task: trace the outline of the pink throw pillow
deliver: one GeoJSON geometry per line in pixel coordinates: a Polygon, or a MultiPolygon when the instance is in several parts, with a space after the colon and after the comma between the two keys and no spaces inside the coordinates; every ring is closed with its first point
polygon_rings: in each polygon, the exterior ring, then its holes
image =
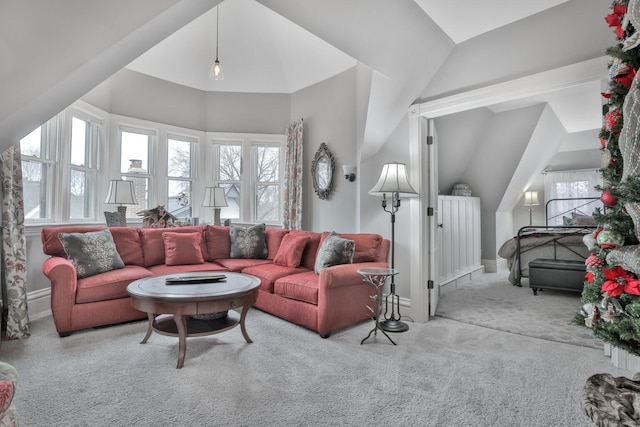
{"type": "Polygon", "coordinates": [[[176,265],[204,264],[204,260],[200,246],[201,244],[202,236],[201,232],[187,233],[164,232],[162,235],[164,241],[165,251],[165,264],[169,266],[176,265]]]}
{"type": "Polygon", "coordinates": [[[283,238],[279,248],[273,260],[273,263],[280,265],[294,268],[299,266],[300,264],[303,253],[306,246],[309,241],[309,236],[286,234],[283,238]]]}

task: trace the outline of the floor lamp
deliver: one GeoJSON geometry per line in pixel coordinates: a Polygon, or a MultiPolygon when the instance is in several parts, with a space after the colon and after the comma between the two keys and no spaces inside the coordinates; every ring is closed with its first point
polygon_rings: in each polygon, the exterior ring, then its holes
{"type": "Polygon", "coordinates": [[[137,204],[135,196],[133,181],[115,180],[110,180],[106,198],[104,202],[106,204],[118,204],[118,212],[120,216],[122,226],[126,226],[126,211],[127,207],[122,205],[129,204],[137,204]]]}
{"type": "MultiPolygon", "coordinates": [[[[413,188],[409,182],[407,174],[406,165],[402,163],[394,162],[384,164],[379,180],[369,192],[372,195],[382,195],[382,207],[384,211],[390,213],[391,217],[391,268],[395,268],[395,256],[394,252],[395,240],[395,215],[401,204],[400,197],[415,197],[419,195],[413,188]],[[387,195],[390,195],[390,207],[387,201],[387,195]]],[[[380,322],[380,326],[384,331],[391,332],[403,332],[408,330],[409,326],[401,320],[399,297],[396,293],[395,284],[395,275],[391,276],[390,292],[386,297],[385,320],[380,322]],[[389,305],[391,305],[391,311],[389,314],[389,305]]]]}
{"type": "Polygon", "coordinates": [[[539,205],[538,196],[538,192],[536,191],[526,191],[524,194],[524,205],[528,207],[529,211],[530,223],[530,227],[532,224],[532,216],[533,206],[537,206],[539,205]]]}
{"type": "Polygon", "coordinates": [[[222,207],[228,207],[223,187],[206,187],[205,190],[204,200],[202,206],[207,207],[214,207],[214,225],[218,226],[222,225],[221,224],[220,212],[222,207]]]}

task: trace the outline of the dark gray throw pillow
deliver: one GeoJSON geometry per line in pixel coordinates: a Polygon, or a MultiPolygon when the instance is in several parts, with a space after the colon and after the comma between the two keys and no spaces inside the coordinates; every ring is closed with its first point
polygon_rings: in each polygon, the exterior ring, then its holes
{"type": "Polygon", "coordinates": [[[266,243],[266,224],[261,224],[249,227],[244,227],[232,224],[229,231],[231,244],[230,257],[233,258],[258,259],[266,259],[268,256],[268,249],[266,243]]]}
{"type": "Polygon", "coordinates": [[[120,256],[117,251],[111,232],[107,229],[101,231],[81,233],[59,233],[58,237],[67,255],[68,260],[73,264],[77,272],[77,278],[83,278],[92,276],[100,273],[117,269],[123,268],[124,264],[120,256]]]}
{"type": "Polygon", "coordinates": [[[352,263],[355,250],[355,244],[354,240],[344,239],[334,232],[331,232],[323,241],[318,251],[314,268],[316,274],[319,274],[322,269],[335,265],[352,263]]]}

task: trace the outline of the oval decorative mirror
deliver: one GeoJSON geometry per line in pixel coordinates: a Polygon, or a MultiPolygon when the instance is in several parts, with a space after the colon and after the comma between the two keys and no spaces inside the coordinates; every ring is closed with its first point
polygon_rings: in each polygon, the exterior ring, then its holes
{"type": "Polygon", "coordinates": [[[320,199],[326,199],[329,197],[332,187],[334,167],[334,160],[333,156],[325,143],[323,142],[316,153],[312,162],[312,170],[313,184],[315,191],[320,199]]]}

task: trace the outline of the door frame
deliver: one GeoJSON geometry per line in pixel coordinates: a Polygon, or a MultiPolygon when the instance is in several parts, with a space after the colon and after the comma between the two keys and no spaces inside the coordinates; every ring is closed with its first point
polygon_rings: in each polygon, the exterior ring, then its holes
{"type": "Polygon", "coordinates": [[[427,217],[428,207],[436,208],[438,186],[436,152],[427,145],[427,137],[432,136],[435,144],[430,147],[435,148],[436,132],[434,124],[435,118],[509,101],[514,101],[550,93],[606,78],[610,57],[602,56],[597,58],[481,88],[421,103],[414,104],[409,107],[410,178],[412,183],[416,183],[419,197],[410,199],[409,206],[412,232],[411,243],[411,312],[415,322],[423,323],[429,320],[429,312],[434,313],[437,307],[437,295],[439,285],[436,281],[435,262],[435,216],[427,217]],[[428,281],[433,281],[434,288],[430,295],[428,281]]]}

